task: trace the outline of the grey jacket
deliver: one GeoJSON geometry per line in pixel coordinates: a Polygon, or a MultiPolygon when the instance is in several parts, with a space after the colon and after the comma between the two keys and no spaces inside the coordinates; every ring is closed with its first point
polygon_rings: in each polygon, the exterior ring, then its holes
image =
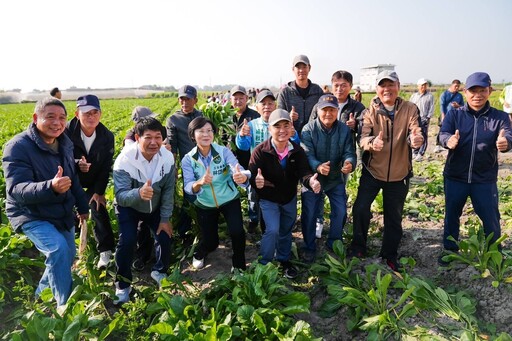
{"type": "Polygon", "coordinates": [[[308,80],[310,84],[309,92],[306,98],[301,97],[297,89],[295,81],[289,82],[279,93],[277,97],[278,108],[283,109],[289,112],[292,110],[292,106],[294,106],[296,111],[299,115],[298,120],[294,121],[294,125],[295,129],[300,135],[304,126],[308,123],[313,108],[317,103],[319,98],[324,94],[322,88],[318,85],[308,80]]]}
{"type": "Polygon", "coordinates": [[[171,147],[172,153],[179,154],[180,160],[196,145],[190,138],[188,134],[188,125],[194,118],[203,116],[202,112],[195,109],[191,113],[187,114],[180,110],[177,111],[167,119],[166,123],[167,137],[167,141],[171,147]]]}

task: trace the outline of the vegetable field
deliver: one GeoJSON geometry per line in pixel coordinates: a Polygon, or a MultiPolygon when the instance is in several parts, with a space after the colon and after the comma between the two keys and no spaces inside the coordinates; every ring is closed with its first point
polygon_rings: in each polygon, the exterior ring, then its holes
{"type": "MultiPolygon", "coordinates": [[[[0,338],[11,340],[347,340],[512,340],[512,254],[508,236],[512,231],[512,157],[507,153],[500,156],[499,186],[503,253],[498,252],[496,244],[490,245],[482,234],[480,223],[468,201],[461,222],[460,252],[447,269],[437,266],[437,258],[441,251],[442,221],[444,216],[443,169],[446,152],[432,153],[437,127],[433,121],[429,138],[428,160],[414,163],[414,174],[404,210],[404,237],[399,250],[404,271],[396,274],[383,264],[378,256],[382,234],[382,197],[378,196],[372,207],[373,217],[370,229],[368,257],[363,260],[346,258],[346,248],[352,236],[351,206],[356,197],[360,168],[351,176],[347,186],[349,213],[343,243],[337,242],[332,253],[324,248],[326,236],[318,240],[318,256],[313,266],[302,263],[296,254],[302,239],[299,226],[294,232],[294,262],[300,270],[296,280],[285,279],[277,265],[257,265],[259,234],[247,234],[247,260],[253,262],[247,271],[231,273],[231,245],[224,231],[219,249],[208,256],[208,266],[201,270],[191,270],[192,249],[175,242],[171,268],[162,288],[158,289],[149,275],[149,265],[140,273],[134,272],[134,292],[130,302],[119,308],[113,305],[115,264],[102,271],[95,269],[98,256],[92,234],[84,256],[76,262],[74,273],[74,289],[67,306],[58,310],[48,289],[36,300],[33,292],[44,268],[44,259],[25,236],[13,234],[5,215],[5,182],[0,172],[0,338]]],[[[149,106],[162,122],[178,108],[177,98],[102,100],[102,121],[116,136],[116,156],[126,132],[132,125],[130,114],[135,105],[149,106]]],[[[0,105],[0,146],[31,123],[34,104],[0,105]]],[[[118,229],[112,207],[113,193],[110,184],[107,197],[114,229],[118,229]]],[[[218,111],[217,122],[227,123],[230,110],[218,111]]],[[[65,102],[70,119],[74,112],[74,102],[65,102]]],[[[366,93],[362,101],[367,105],[372,95],[366,93]]],[[[496,92],[490,100],[497,107],[496,92]]],[[[325,214],[328,219],[329,205],[327,200],[325,214]]],[[[246,217],[247,204],[244,200],[243,209],[246,217]]]]}

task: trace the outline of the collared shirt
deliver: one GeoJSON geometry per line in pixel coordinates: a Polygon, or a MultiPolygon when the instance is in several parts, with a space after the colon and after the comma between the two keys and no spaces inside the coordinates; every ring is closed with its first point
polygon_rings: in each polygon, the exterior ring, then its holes
{"type": "Polygon", "coordinates": [[[415,104],[418,108],[420,112],[420,117],[423,119],[428,118],[428,119],[432,118],[434,111],[434,98],[430,91],[426,91],[425,93],[421,94],[417,92],[412,95],[410,101],[415,104]]]}

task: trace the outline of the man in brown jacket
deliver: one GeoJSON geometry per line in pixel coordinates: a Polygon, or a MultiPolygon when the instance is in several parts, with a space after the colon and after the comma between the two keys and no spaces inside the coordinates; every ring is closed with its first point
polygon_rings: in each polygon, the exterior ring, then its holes
{"type": "Polygon", "coordinates": [[[377,96],[371,101],[370,106],[364,113],[360,144],[363,151],[363,168],[356,200],[353,207],[353,225],[354,233],[350,255],[363,258],[366,253],[368,228],[372,214],[370,210],[371,205],[380,190],[383,189],[384,217],[384,229],[382,246],[380,255],[389,267],[395,271],[401,269],[398,260],[398,247],[402,237],[402,215],[404,203],[409,187],[409,180],[412,175],[412,149],[417,149],[423,144],[423,138],[419,124],[419,112],[417,106],[399,97],[400,84],[398,76],[395,72],[387,70],[378,74],[376,81],[377,85],[377,96]]]}

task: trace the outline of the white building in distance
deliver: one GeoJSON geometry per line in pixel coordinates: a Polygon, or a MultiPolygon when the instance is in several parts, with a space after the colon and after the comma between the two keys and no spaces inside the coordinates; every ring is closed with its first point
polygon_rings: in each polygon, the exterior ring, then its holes
{"type": "Polygon", "coordinates": [[[376,76],[381,72],[385,70],[389,70],[394,71],[396,65],[392,64],[378,64],[361,68],[360,77],[360,85],[361,91],[366,92],[376,91],[376,76]]]}

